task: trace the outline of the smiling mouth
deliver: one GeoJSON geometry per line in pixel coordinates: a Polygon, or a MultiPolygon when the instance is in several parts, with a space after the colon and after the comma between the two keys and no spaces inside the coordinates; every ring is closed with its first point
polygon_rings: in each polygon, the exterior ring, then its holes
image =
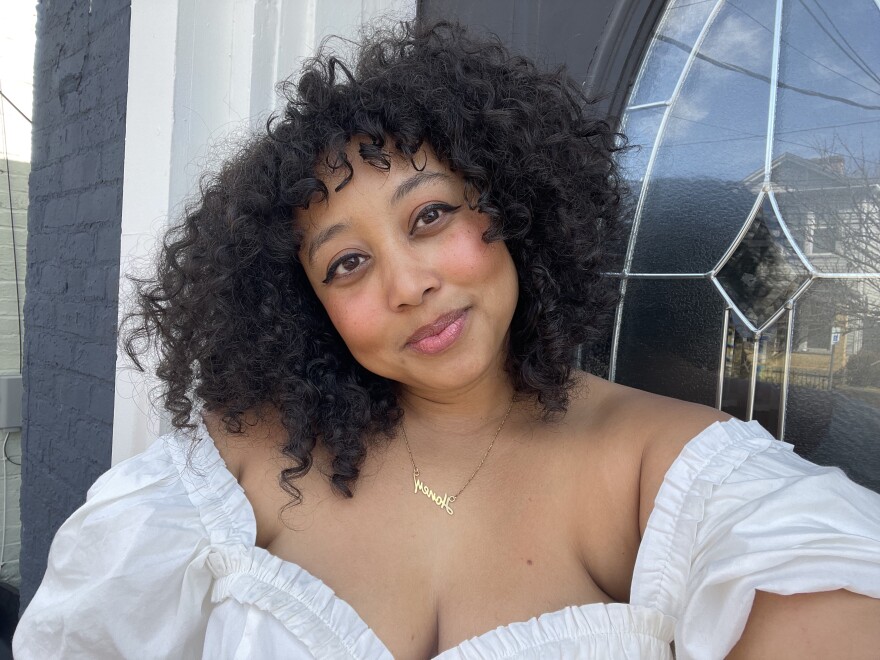
{"type": "Polygon", "coordinates": [[[420,327],[407,341],[406,346],[418,352],[426,354],[433,354],[441,352],[453,344],[463,332],[468,315],[469,308],[462,308],[443,315],[430,324],[420,327]]]}

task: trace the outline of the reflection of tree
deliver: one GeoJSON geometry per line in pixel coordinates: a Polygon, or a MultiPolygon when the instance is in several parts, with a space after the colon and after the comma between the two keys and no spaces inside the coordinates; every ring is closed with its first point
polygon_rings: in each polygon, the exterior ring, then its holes
{"type": "MultiPolygon", "coordinates": [[[[816,278],[795,303],[792,351],[790,362],[785,438],[796,443],[799,454],[818,463],[841,465],[854,479],[871,488],[880,489],[877,467],[879,455],[871,444],[880,429],[880,293],[880,279],[836,277],[816,278]]],[[[817,148],[812,159],[785,153],[775,160],[771,178],[781,214],[800,248],[815,269],[830,275],[880,272],[880,171],[878,165],[854,150],[837,143],[827,148],[817,148]]]]}
{"type": "MultiPolygon", "coordinates": [[[[826,273],[877,273],[880,268],[880,165],[839,143],[817,149],[815,158],[806,159],[786,153],[775,162],[773,180],[782,215],[806,256],[817,269],[826,273]]],[[[846,367],[849,356],[865,351],[872,353],[880,350],[880,279],[858,279],[830,278],[816,281],[797,306],[799,321],[795,326],[794,346],[796,350],[829,349],[828,376],[846,367]],[[832,333],[837,342],[832,345],[832,333]]]]}
{"type": "Polygon", "coordinates": [[[817,158],[812,159],[830,172],[836,185],[822,185],[818,190],[811,209],[807,209],[808,230],[804,243],[815,256],[816,266],[826,271],[858,273],[876,273],[880,268],[880,163],[867,160],[863,154],[857,154],[841,143],[837,149],[844,153],[833,153],[827,148],[819,148],[817,158]]]}

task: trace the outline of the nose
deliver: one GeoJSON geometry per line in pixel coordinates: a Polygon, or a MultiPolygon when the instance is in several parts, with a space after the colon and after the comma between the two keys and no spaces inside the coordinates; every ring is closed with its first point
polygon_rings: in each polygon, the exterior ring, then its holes
{"type": "Polygon", "coordinates": [[[439,276],[431,264],[409,250],[404,253],[397,252],[394,258],[387,261],[387,265],[385,269],[384,284],[387,293],[389,307],[395,311],[410,306],[416,306],[422,304],[429,295],[440,288],[441,281],[439,276]]]}

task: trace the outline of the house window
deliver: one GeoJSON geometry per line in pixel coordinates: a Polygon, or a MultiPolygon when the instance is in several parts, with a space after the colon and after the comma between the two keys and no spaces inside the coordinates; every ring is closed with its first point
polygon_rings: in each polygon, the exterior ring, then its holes
{"type": "Polygon", "coordinates": [[[880,2],[868,0],[671,0],[665,7],[642,62],[623,115],[623,129],[634,147],[620,159],[633,196],[626,253],[620,255],[621,301],[607,358],[608,376],[618,382],[718,407],[747,420],[756,419],[778,437],[793,442],[798,452],[817,462],[841,465],[855,480],[880,491],[880,453],[874,439],[880,435],[880,44],[880,2]]]}
{"type": "Polygon", "coordinates": [[[835,229],[835,225],[824,222],[811,227],[810,231],[809,240],[811,245],[810,254],[834,254],[836,248],[835,229]]]}

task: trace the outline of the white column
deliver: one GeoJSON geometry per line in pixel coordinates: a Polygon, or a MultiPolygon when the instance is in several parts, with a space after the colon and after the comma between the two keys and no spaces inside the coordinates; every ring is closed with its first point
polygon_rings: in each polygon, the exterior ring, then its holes
{"type": "MultiPolygon", "coordinates": [[[[176,60],[178,3],[172,0],[149,1],[136,0],[132,2],[129,65],[120,257],[119,311],[120,320],[129,309],[132,286],[125,276],[149,273],[150,258],[156,246],[156,237],[166,225],[170,207],[172,135],[174,123],[174,89],[176,60]]],[[[117,359],[112,458],[113,463],[130,456],[146,447],[159,432],[159,419],[150,405],[149,393],[156,383],[134,369],[124,352],[118,351],[117,359]]]]}
{"type": "MultiPolygon", "coordinates": [[[[295,74],[327,34],[354,38],[361,24],[375,20],[414,20],[417,0],[132,0],[132,7],[120,266],[120,319],[130,309],[132,288],[125,275],[149,275],[155,261],[155,251],[164,229],[181,215],[184,200],[196,190],[200,173],[218,167],[226,148],[252,130],[259,130],[280,102],[274,90],[277,81],[295,74]]],[[[157,435],[170,429],[167,419],[149,399],[159,382],[134,370],[125,354],[120,352],[117,363],[112,460],[114,464],[143,450],[157,435]]]]}

